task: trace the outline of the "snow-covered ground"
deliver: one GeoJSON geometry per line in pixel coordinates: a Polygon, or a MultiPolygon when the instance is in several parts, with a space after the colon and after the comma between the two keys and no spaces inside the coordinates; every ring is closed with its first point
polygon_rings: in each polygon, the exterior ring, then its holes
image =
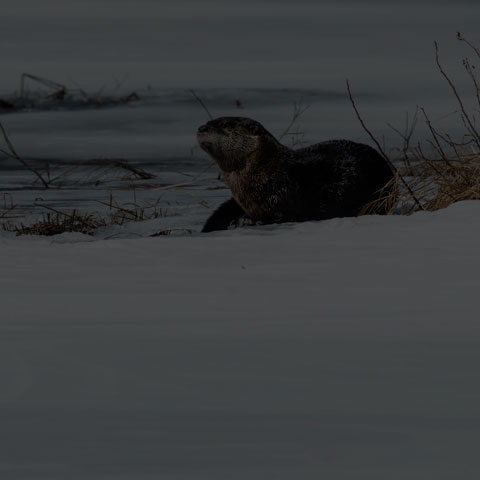
{"type": "Polygon", "coordinates": [[[271,479],[479,479],[478,445],[480,440],[480,388],[478,380],[480,325],[478,321],[480,202],[462,202],[440,212],[388,217],[371,216],[280,226],[248,228],[221,233],[177,237],[87,241],[72,234],[49,239],[1,238],[0,404],[0,477],[10,480],[43,479],[271,479]]]}

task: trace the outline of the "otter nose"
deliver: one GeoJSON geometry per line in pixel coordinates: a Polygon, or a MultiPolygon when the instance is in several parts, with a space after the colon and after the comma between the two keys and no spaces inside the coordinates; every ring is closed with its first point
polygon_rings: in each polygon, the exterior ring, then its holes
{"type": "Polygon", "coordinates": [[[208,131],[209,127],[207,125],[203,125],[198,128],[198,133],[204,133],[208,131]]]}

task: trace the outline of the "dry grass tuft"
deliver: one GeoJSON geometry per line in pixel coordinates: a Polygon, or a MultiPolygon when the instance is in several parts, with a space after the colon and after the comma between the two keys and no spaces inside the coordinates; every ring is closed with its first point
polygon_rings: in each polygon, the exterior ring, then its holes
{"type": "Polygon", "coordinates": [[[399,167],[394,177],[385,188],[387,193],[374,202],[365,206],[360,214],[373,214],[381,212],[407,214],[420,210],[431,211],[445,208],[456,202],[466,200],[480,200],[480,153],[460,155],[458,159],[449,159],[421,157],[411,157],[409,164],[399,167]],[[405,187],[400,178],[409,185],[409,190],[405,187]],[[412,191],[418,202],[418,206],[412,198],[412,191]]]}
{"type": "MultiPolygon", "coordinates": [[[[390,181],[383,188],[378,199],[363,206],[358,215],[381,214],[392,214],[396,211],[399,199],[399,190],[401,184],[399,180],[399,174],[397,171],[390,181]]],[[[409,196],[408,190],[407,195],[409,196]]]]}
{"type": "MultiPolygon", "coordinates": [[[[440,62],[438,45],[435,41],[435,59],[439,71],[450,87],[459,107],[458,116],[465,133],[460,140],[455,140],[447,133],[437,130],[422,107],[420,110],[430,133],[430,138],[425,141],[428,148],[420,144],[411,148],[411,140],[418,118],[418,107],[411,122],[407,121],[404,133],[392,128],[402,137],[404,145],[398,158],[390,159],[382,149],[379,143],[365,125],[356,107],[347,80],[347,86],[349,97],[362,126],[376,144],[380,152],[390,164],[395,172],[395,177],[385,189],[387,193],[378,200],[366,206],[361,213],[376,213],[383,211],[406,214],[421,210],[431,211],[445,208],[456,202],[464,200],[480,200],[480,131],[477,127],[476,118],[480,112],[480,82],[476,76],[475,66],[467,57],[462,60],[463,67],[473,86],[475,106],[472,111],[468,111],[465,103],[455,85],[440,62]]],[[[480,51],[458,33],[456,38],[468,46],[480,61],[480,51]]]]}
{"type": "Polygon", "coordinates": [[[477,155],[470,158],[466,158],[461,162],[453,161],[448,165],[437,165],[438,176],[437,180],[438,186],[437,192],[433,198],[427,202],[426,206],[428,210],[435,210],[446,207],[453,203],[464,200],[480,200],[480,156],[477,155]]]}
{"type": "Polygon", "coordinates": [[[98,202],[101,204],[109,207],[109,212],[108,217],[109,225],[122,225],[132,221],[137,222],[165,217],[169,215],[168,209],[159,206],[159,200],[154,205],[139,205],[136,196],[136,191],[133,189],[133,201],[127,204],[119,205],[115,202],[112,193],[110,193],[109,202],[98,202]]]}
{"type": "MultiPolygon", "coordinates": [[[[447,160],[442,158],[436,159],[423,158],[412,166],[405,169],[406,173],[411,172],[411,185],[421,199],[424,209],[431,211],[445,208],[456,202],[464,200],[480,200],[480,154],[471,154],[463,155],[458,159],[447,160]]],[[[408,202],[406,198],[401,197],[399,201],[403,201],[403,209],[408,202]]]]}
{"type": "MultiPolygon", "coordinates": [[[[133,201],[124,205],[118,205],[110,194],[109,202],[98,202],[110,208],[104,215],[98,212],[90,213],[82,213],[76,210],[69,212],[64,212],[47,205],[35,205],[48,211],[41,218],[30,224],[14,223],[10,219],[24,218],[19,216],[11,216],[11,212],[16,207],[13,205],[0,214],[0,226],[4,231],[14,232],[18,235],[35,235],[50,236],[68,232],[76,232],[93,235],[98,228],[109,226],[121,226],[130,222],[139,222],[168,216],[169,212],[164,208],[160,208],[158,204],[141,206],[137,203],[135,191],[133,201]]],[[[163,230],[157,235],[169,235],[173,230],[163,230]]]]}
{"type": "Polygon", "coordinates": [[[41,219],[29,225],[24,225],[23,223],[12,225],[7,223],[1,224],[4,230],[16,232],[17,236],[22,235],[34,235],[51,236],[67,232],[78,232],[91,235],[98,228],[106,225],[105,219],[93,214],[80,214],[74,210],[70,213],[61,212],[55,211],[44,214],[41,219]]]}

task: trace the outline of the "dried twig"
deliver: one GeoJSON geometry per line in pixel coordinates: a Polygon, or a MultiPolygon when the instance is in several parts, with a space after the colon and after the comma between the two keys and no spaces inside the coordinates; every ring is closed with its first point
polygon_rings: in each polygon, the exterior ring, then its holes
{"type": "Polygon", "coordinates": [[[358,119],[366,132],[375,143],[379,151],[386,161],[390,166],[409,193],[411,197],[419,209],[424,210],[420,202],[413,191],[404,178],[384,151],[377,139],[373,135],[365,124],[357,108],[351,92],[349,82],[347,78],[346,82],[348,94],[351,103],[354,109],[358,119]]]}
{"type": "Polygon", "coordinates": [[[94,158],[83,163],[86,165],[94,165],[120,168],[128,171],[132,173],[138,177],[146,180],[155,178],[155,175],[137,167],[132,166],[128,161],[121,159],[100,159],[94,158]]]}
{"type": "Polygon", "coordinates": [[[17,215],[15,216],[8,215],[9,213],[13,211],[16,207],[17,206],[13,205],[2,213],[0,215],[0,219],[4,220],[5,219],[13,219],[24,218],[24,216],[17,215]]]}
{"type": "Polygon", "coordinates": [[[133,193],[133,202],[120,206],[114,203],[113,196],[110,191],[109,202],[97,201],[100,204],[109,207],[110,213],[110,225],[122,225],[127,221],[140,221],[154,219],[170,215],[166,209],[159,207],[160,198],[154,205],[140,206],[137,202],[136,191],[134,188],[133,193]]]}
{"type": "Polygon", "coordinates": [[[460,32],[457,32],[456,35],[457,35],[457,39],[467,44],[476,54],[480,59],[480,49],[479,49],[476,47],[470,42],[462,36],[460,32]]]}
{"type": "Polygon", "coordinates": [[[40,173],[39,171],[32,167],[24,160],[18,155],[10,140],[6,131],[2,123],[0,121],[0,129],[3,135],[5,142],[10,150],[10,154],[2,150],[2,152],[8,156],[17,160],[26,168],[36,175],[44,186],[46,190],[50,187],[47,182],[40,173]]]}
{"type": "Polygon", "coordinates": [[[213,117],[208,109],[204,103],[198,96],[195,92],[194,90],[190,89],[189,91],[192,95],[199,103],[206,112],[210,119],[213,120],[213,117]]]}
{"type": "Polygon", "coordinates": [[[56,89],[56,91],[52,94],[52,98],[63,99],[65,95],[67,90],[66,86],[48,79],[27,73],[23,73],[21,76],[20,95],[22,97],[24,97],[25,87],[25,79],[30,79],[42,84],[52,89],[56,89]]]}
{"type": "Polygon", "coordinates": [[[462,113],[462,117],[467,129],[471,135],[475,138],[477,145],[480,149],[480,134],[476,129],[465,108],[462,100],[455,86],[452,81],[446,73],[443,68],[440,62],[439,57],[439,51],[437,41],[434,42],[435,48],[436,63],[442,76],[446,79],[453,93],[456,98],[459,105],[462,113]]]}
{"type": "Polygon", "coordinates": [[[411,148],[410,147],[412,137],[415,130],[418,118],[418,107],[417,105],[411,124],[409,120],[409,116],[407,111],[404,132],[402,132],[393,126],[389,123],[386,124],[390,128],[402,138],[403,142],[402,152],[405,165],[410,166],[410,160],[409,156],[411,148]]]}
{"type": "Polygon", "coordinates": [[[477,105],[480,106],[480,86],[474,71],[474,67],[470,62],[468,58],[463,59],[463,65],[473,84],[475,89],[475,93],[477,102],[477,105]]]}
{"type": "Polygon", "coordinates": [[[280,142],[286,135],[290,135],[291,130],[294,125],[307,109],[311,107],[309,105],[302,107],[302,98],[298,103],[294,101],[294,109],[293,114],[291,120],[289,124],[282,134],[277,138],[280,142]]]}
{"type": "Polygon", "coordinates": [[[442,159],[443,160],[448,163],[448,158],[443,149],[439,140],[439,136],[436,131],[432,125],[430,120],[424,108],[422,106],[421,110],[423,114],[428,127],[434,141],[434,145],[433,146],[437,151],[440,155],[442,159]]]}

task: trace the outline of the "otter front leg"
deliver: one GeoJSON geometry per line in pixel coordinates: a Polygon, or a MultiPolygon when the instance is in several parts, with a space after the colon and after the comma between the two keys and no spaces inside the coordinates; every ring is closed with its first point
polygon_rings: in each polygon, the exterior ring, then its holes
{"type": "Polygon", "coordinates": [[[217,230],[226,230],[230,226],[239,221],[242,217],[246,217],[245,213],[235,200],[233,197],[219,206],[207,220],[201,232],[209,232],[217,230]]]}

